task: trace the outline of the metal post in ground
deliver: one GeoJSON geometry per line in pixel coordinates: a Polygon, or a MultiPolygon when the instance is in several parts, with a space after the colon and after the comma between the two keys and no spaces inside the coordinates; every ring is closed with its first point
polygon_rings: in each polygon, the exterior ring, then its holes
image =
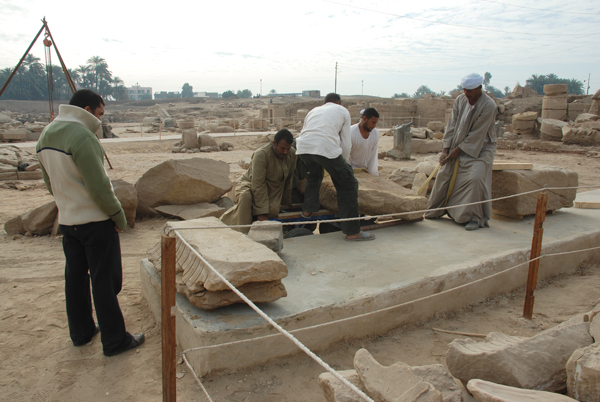
{"type": "Polygon", "coordinates": [[[175,283],[176,263],[176,238],[165,235],[162,235],[161,240],[161,322],[162,344],[162,380],[163,402],[176,402],[176,324],[172,309],[175,305],[176,287],[175,283]]]}
{"type": "Polygon", "coordinates": [[[543,223],[545,219],[548,195],[546,190],[537,195],[538,196],[536,210],[536,214],[533,232],[532,245],[530,255],[530,260],[525,299],[523,313],[523,317],[527,319],[531,319],[533,310],[534,300],[534,291],[537,284],[537,280],[539,264],[539,259],[536,258],[540,256],[541,251],[543,232],[543,223]]]}

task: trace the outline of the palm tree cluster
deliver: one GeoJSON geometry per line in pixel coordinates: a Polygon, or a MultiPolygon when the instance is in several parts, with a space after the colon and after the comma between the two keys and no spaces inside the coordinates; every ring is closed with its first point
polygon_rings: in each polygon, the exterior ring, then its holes
{"type": "MultiPolygon", "coordinates": [[[[77,89],[87,88],[93,90],[106,99],[124,100],[128,99],[128,93],[123,81],[118,77],[114,76],[108,67],[106,60],[99,56],[94,56],[87,60],[85,65],[81,65],[75,69],[68,69],[69,74],[74,82],[77,89]]],[[[46,70],[40,59],[32,55],[28,54],[14,76],[3,94],[3,99],[28,100],[48,100],[48,86],[46,70]]],[[[60,66],[52,65],[52,78],[53,98],[59,100],[68,100],[72,95],[63,70],[60,66]]],[[[0,70],[0,88],[6,82],[13,70],[11,67],[0,70]]]]}
{"type": "Polygon", "coordinates": [[[544,95],[544,85],[551,84],[568,84],[568,94],[582,95],[584,94],[583,87],[583,83],[576,79],[566,79],[560,78],[556,75],[551,73],[550,74],[544,75],[533,74],[531,77],[526,80],[526,86],[530,87],[534,90],[540,95],[544,95]]]}

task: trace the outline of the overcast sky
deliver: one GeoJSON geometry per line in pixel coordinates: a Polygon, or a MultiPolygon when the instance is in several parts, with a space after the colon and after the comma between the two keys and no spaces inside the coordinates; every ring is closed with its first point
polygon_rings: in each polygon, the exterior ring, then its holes
{"type": "MultiPolygon", "coordinates": [[[[343,95],[362,94],[388,97],[401,92],[412,94],[423,83],[436,92],[453,90],[464,75],[473,72],[492,74],[491,84],[500,89],[524,83],[533,74],[555,73],[562,78],[575,78],[583,82],[591,74],[589,94],[593,94],[600,86],[600,0],[457,0],[379,1],[331,0],[179,1],[82,1],[0,0],[0,68],[15,67],[42,25],[41,19],[45,16],[58,48],[68,68],[75,69],[94,55],[106,59],[111,71],[128,85],[151,86],[153,91],[180,91],[186,81],[197,91],[221,92],[248,88],[255,94],[266,93],[273,89],[280,93],[317,89],[323,94],[334,91],[336,61],[338,66],[337,92],[343,95]]],[[[43,34],[30,52],[44,62],[43,34]]],[[[53,53],[53,64],[59,62],[53,53]]]]}

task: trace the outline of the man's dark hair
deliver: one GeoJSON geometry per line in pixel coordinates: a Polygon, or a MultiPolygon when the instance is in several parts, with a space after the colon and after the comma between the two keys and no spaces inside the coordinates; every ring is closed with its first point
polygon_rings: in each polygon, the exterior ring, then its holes
{"type": "Polygon", "coordinates": [[[294,141],[293,135],[290,131],[286,129],[283,129],[279,131],[275,134],[274,140],[277,145],[281,140],[285,140],[287,144],[291,145],[294,141]]]}
{"type": "Polygon", "coordinates": [[[368,119],[372,118],[373,117],[379,118],[380,116],[378,112],[377,112],[375,108],[368,108],[366,109],[365,109],[362,115],[362,116],[367,118],[368,119]]]}
{"type": "Polygon", "coordinates": [[[335,93],[330,93],[328,94],[327,94],[324,100],[324,102],[325,104],[331,102],[335,103],[340,102],[341,102],[341,96],[335,93]]]}
{"type": "Polygon", "coordinates": [[[89,106],[93,113],[98,107],[106,105],[101,96],[93,91],[88,89],[82,89],[75,92],[69,101],[69,105],[77,106],[83,109],[89,106]]]}

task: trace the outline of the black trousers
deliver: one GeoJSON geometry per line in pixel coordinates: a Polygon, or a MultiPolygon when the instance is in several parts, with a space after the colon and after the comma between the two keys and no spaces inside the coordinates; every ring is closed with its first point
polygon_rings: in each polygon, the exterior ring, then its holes
{"type": "Polygon", "coordinates": [[[127,346],[131,341],[131,336],[126,330],[124,320],[117,297],[122,287],[122,270],[120,244],[119,236],[114,224],[111,220],[72,226],[59,225],[63,236],[63,248],[66,259],[65,270],[65,284],[66,306],[70,336],[74,343],[83,343],[90,340],[95,328],[92,310],[92,296],[101,333],[101,337],[104,353],[108,353],[120,350],[127,346]]]}
{"type": "MultiPolygon", "coordinates": [[[[301,154],[299,157],[305,165],[307,170],[306,176],[307,180],[304,198],[303,211],[308,212],[318,212],[320,205],[319,197],[320,195],[320,189],[323,178],[323,168],[329,173],[337,193],[338,215],[341,218],[351,218],[359,216],[358,197],[358,182],[354,176],[352,168],[341,155],[334,159],[330,159],[319,155],[309,154],[301,154]]],[[[352,221],[341,222],[342,232],[347,235],[353,235],[361,232],[360,221],[356,220],[352,221]]]]}

